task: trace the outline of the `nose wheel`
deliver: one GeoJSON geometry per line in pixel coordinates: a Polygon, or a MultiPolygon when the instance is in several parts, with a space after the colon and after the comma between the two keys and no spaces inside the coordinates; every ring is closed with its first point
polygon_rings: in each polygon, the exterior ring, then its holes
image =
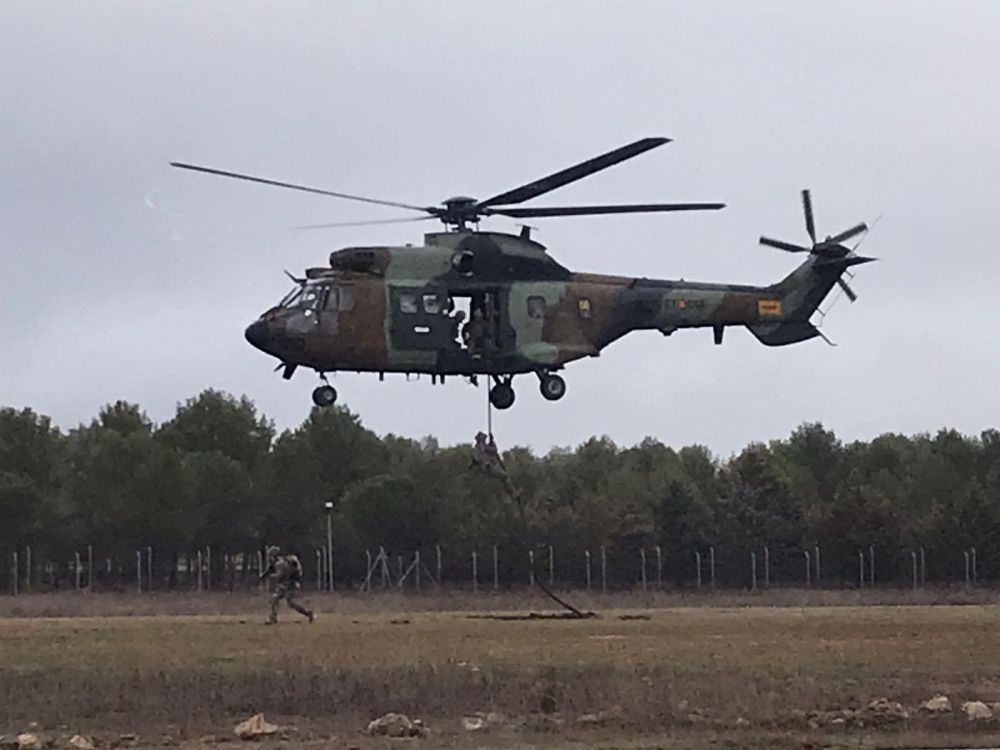
{"type": "Polygon", "coordinates": [[[566,392],[566,384],[564,379],[558,375],[549,373],[539,374],[540,384],[540,392],[545,399],[551,401],[556,401],[562,398],[566,392]]]}

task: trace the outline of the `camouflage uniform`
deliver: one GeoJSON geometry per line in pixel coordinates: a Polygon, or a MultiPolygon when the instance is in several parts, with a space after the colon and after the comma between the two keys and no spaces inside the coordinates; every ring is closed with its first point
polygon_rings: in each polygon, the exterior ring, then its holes
{"type": "Polygon", "coordinates": [[[277,547],[270,547],[267,552],[268,560],[268,567],[260,576],[261,580],[269,576],[273,583],[273,590],[271,594],[271,612],[267,624],[276,624],[278,607],[281,600],[285,599],[289,607],[307,617],[311,623],[314,618],[313,612],[305,607],[297,601],[298,593],[301,589],[302,567],[297,555],[292,554],[281,554],[277,547]]]}

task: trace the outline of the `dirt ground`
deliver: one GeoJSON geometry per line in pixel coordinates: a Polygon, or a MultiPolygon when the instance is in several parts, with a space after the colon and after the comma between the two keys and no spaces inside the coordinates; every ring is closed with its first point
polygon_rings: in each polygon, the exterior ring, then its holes
{"type": "Polygon", "coordinates": [[[480,616],[489,612],[444,608],[445,599],[312,596],[321,616],[311,625],[286,610],[278,627],[263,627],[265,603],[258,597],[158,598],[156,615],[129,614],[152,606],[150,598],[65,595],[7,598],[0,609],[0,731],[7,738],[29,730],[61,747],[74,732],[94,737],[99,746],[202,746],[234,743],[233,725],[258,711],[283,728],[264,742],[272,746],[379,747],[401,741],[367,737],[362,730],[372,718],[393,710],[424,721],[428,737],[403,741],[425,747],[573,746],[578,747],[776,747],[833,746],[946,747],[996,745],[1000,740],[1000,718],[969,721],[959,708],[964,701],[1000,702],[1000,640],[996,639],[1000,606],[791,606],[791,602],[744,599],[745,606],[666,606],[655,600],[623,609],[600,608],[598,617],[585,620],[509,619],[514,612],[541,608],[542,600],[479,599],[506,620],[480,616]],[[950,697],[953,710],[934,715],[920,710],[920,704],[939,692],[950,697]],[[162,610],[203,611],[213,608],[231,613],[167,615],[162,610]],[[462,717],[483,720],[483,729],[464,729],[462,717]]]}

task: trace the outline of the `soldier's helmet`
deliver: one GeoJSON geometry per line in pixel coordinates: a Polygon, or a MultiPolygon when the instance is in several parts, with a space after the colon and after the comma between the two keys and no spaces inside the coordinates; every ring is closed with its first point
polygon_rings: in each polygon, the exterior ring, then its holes
{"type": "Polygon", "coordinates": [[[269,545],[266,549],[266,556],[269,561],[275,558],[279,555],[281,551],[279,546],[275,545],[269,545]]]}

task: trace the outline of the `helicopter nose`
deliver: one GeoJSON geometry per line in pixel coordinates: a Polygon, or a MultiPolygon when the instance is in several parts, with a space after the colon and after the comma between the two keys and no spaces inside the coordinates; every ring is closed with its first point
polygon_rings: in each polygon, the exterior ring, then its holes
{"type": "Polygon", "coordinates": [[[257,320],[249,325],[245,331],[245,338],[251,345],[265,352],[269,336],[267,324],[261,320],[257,320]]]}

